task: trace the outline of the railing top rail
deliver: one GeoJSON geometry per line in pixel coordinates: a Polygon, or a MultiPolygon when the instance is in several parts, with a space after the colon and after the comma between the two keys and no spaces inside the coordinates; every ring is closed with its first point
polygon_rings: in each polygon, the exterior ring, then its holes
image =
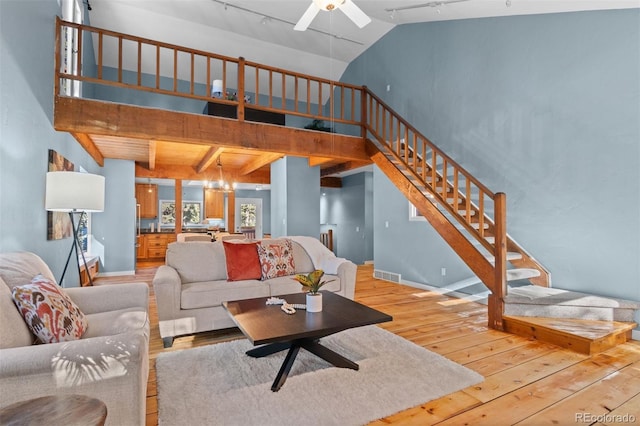
{"type": "Polygon", "coordinates": [[[428,145],[442,157],[446,159],[448,164],[452,165],[462,173],[480,189],[487,195],[493,199],[496,195],[479,181],[469,172],[439,148],[425,136],[409,123],[400,115],[390,107],[380,98],[372,92],[365,86],[363,86],[365,93],[374,99],[387,110],[405,126],[415,134],[423,138],[428,145]]]}
{"type": "Polygon", "coordinates": [[[274,71],[280,73],[288,75],[294,75],[298,77],[314,81],[317,81],[328,84],[331,84],[337,87],[344,87],[362,91],[364,90],[364,86],[361,86],[332,80],[307,74],[271,66],[255,62],[249,61],[245,61],[245,65],[261,69],[274,71]]]}
{"type": "Polygon", "coordinates": [[[58,25],[79,29],[111,36],[128,40],[140,42],[144,44],[148,44],[169,49],[187,52],[223,60],[236,63],[240,62],[238,58],[222,55],[197,49],[188,48],[183,46],[167,43],[113,31],[87,25],[70,22],[57,17],[56,21],[58,25]]]}

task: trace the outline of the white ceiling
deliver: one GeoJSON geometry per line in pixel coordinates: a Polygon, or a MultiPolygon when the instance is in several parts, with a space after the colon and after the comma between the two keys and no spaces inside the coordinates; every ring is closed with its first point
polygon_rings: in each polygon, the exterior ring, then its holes
{"type": "Polygon", "coordinates": [[[373,21],[361,30],[340,11],[320,12],[306,32],[293,31],[293,26],[308,7],[311,0],[169,0],[88,0],[92,8],[90,12],[90,24],[97,27],[234,57],[243,57],[248,60],[302,73],[338,80],[350,62],[397,25],[409,23],[500,16],[606,9],[635,8],[640,7],[640,0],[445,0],[432,2],[417,0],[353,0],[373,21]],[[415,5],[424,7],[400,10],[415,5]]]}

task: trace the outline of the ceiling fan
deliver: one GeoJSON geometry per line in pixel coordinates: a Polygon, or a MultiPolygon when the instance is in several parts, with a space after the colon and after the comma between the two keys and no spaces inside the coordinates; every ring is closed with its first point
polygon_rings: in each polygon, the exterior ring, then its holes
{"type": "Polygon", "coordinates": [[[339,9],[360,28],[362,28],[372,21],[352,0],[312,0],[311,4],[294,27],[294,30],[301,31],[305,31],[311,23],[320,10],[327,11],[331,11],[339,9]]]}

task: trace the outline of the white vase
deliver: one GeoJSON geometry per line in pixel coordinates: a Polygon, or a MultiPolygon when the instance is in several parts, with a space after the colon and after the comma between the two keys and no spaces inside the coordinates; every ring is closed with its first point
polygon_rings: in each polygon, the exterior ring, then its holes
{"type": "Polygon", "coordinates": [[[311,294],[313,293],[306,293],[306,312],[322,312],[322,293],[311,294]]]}

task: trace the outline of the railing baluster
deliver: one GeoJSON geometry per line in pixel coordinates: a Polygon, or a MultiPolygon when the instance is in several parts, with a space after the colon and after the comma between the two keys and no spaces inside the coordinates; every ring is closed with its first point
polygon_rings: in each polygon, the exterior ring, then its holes
{"type": "Polygon", "coordinates": [[[318,116],[322,116],[322,92],[323,88],[322,83],[319,79],[318,82],[318,99],[317,114],[318,116]]]}
{"type": "Polygon", "coordinates": [[[97,75],[98,79],[102,79],[103,75],[103,33],[99,33],[98,40],[98,66],[97,75]]]}
{"type": "Polygon", "coordinates": [[[140,86],[142,85],[142,45],[138,40],[137,47],[138,47],[137,52],[138,56],[137,63],[137,85],[140,86]]]}
{"type": "Polygon", "coordinates": [[[311,113],[311,82],[309,78],[306,79],[307,83],[307,92],[306,96],[307,102],[307,109],[306,113],[309,114],[311,113]]]}
{"type": "Polygon", "coordinates": [[[207,56],[206,59],[206,68],[207,66],[206,73],[206,80],[207,78],[205,93],[208,97],[212,95],[212,88],[211,83],[212,85],[211,72],[211,57],[207,56]]]}
{"type": "Polygon", "coordinates": [[[83,51],[83,35],[81,30],[79,29],[74,30],[76,31],[78,42],[77,56],[75,57],[77,58],[76,62],[77,66],[76,75],[80,76],[82,75],[83,51]]]}
{"type": "Polygon", "coordinates": [[[191,52],[191,65],[190,84],[190,94],[194,95],[194,87],[195,81],[194,83],[195,75],[195,60],[193,52],[191,52]]]}
{"type": "Polygon", "coordinates": [[[156,45],[156,89],[160,88],[160,44],[156,45]]]}
{"type": "Polygon", "coordinates": [[[299,111],[299,107],[298,103],[299,101],[299,80],[297,75],[294,75],[294,88],[295,92],[294,101],[294,111],[297,112],[299,111]]]}
{"type": "Polygon", "coordinates": [[[173,84],[173,91],[177,93],[178,81],[178,53],[176,49],[173,49],[173,61],[174,59],[173,68],[174,73],[173,84]]]}
{"type": "Polygon", "coordinates": [[[123,69],[122,46],[123,38],[119,36],[118,41],[118,82],[122,84],[123,73],[123,69]]]}

